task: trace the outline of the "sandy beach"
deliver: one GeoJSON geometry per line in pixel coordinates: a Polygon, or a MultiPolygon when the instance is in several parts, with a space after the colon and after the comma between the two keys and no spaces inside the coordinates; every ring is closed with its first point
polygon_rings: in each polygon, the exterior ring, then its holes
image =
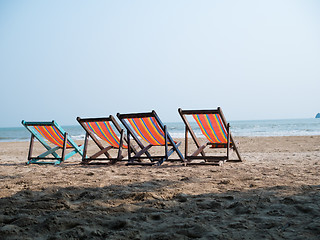
{"type": "Polygon", "coordinates": [[[29,142],[0,143],[0,239],[219,239],[320,239],[320,136],[300,136],[298,137],[249,137],[235,138],[239,143],[239,150],[245,161],[240,163],[226,163],[222,166],[182,166],[179,162],[166,163],[159,167],[127,166],[122,163],[110,166],[95,165],[91,166],[80,165],[81,156],[75,156],[59,166],[45,165],[26,165],[29,142]]]}

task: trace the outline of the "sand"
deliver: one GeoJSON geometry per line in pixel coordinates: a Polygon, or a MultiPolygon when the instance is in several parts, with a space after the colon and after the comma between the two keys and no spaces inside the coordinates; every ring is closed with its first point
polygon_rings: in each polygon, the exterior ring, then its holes
{"type": "Polygon", "coordinates": [[[28,142],[0,143],[0,239],[218,239],[320,239],[320,136],[235,138],[240,143],[239,150],[245,161],[241,163],[226,163],[222,166],[183,166],[179,163],[167,163],[159,167],[125,166],[121,163],[111,166],[87,166],[79,165],[80,159],[78,155],[60,166],[42,165],[25,165],[28,149],[28,142]]]}

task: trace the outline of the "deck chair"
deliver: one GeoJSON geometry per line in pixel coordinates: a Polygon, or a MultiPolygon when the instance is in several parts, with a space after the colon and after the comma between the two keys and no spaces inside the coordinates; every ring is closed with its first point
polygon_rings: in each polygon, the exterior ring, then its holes
{"type": "Polygon", "coordinates": [[[226,161],[230,161],[230,149],[234,150],[237,154],[238,160],[232,160],[235,161],[242,161],[239,152],[231,134],[229,125],[226,121],[223,113],[220,107],[216,109],[212,110],[183,110],[179,107],[178,111],[182,119],[185,124],[185,159],[187,160],[187,164],[191,164],[193,160],[197,159],[201,159],[205,161],[205,162],[201,164],[207,164],[220,165],[226,161]],[[201,132],[205,137],[208,140],[205,144],[201,145],[194,132],[187,118],[188,115],[193,117],[197,124],[200,128],[201,132]],[[226,155],[220,156],[207,156],[204,150],[208,145],[212,148],[226,148],[226,155]],[[195,152],[188,156],[188,133],[190,133],[193,140],[197,148],[195,152]]]}
{"type": "MultiPolygon", "coordinates": [[[[98,164],[109,163],[113,164],[117,161],[121,161],[125,156],[122,150],[128,148],[128,145],[124,145],[124,142],[127,142],[127,139],[125,135],[123,130],[112,115],[108,117],[104,118],[83,118],[77,117],[77,120],[86,132],[84,147],[84,152],[82,160],[82,164],[88,164],[94,160],[100,160],[94,164],[98,164]],[[93,140],[100,150],[91,156],[87,158],[87,153],[88,143],[89,137],[93,140]],[[117,149],[117,156],[113,157],[107,152],[113,149],[117,149]],[[108,146],[104,147],[100,140],[102,140],[108,144],[108,146]],[[119,132],[120,136],[119,138],[114,130],[119,132]],[[104,157],[99,157],[104,154],[104,157]]],[[[136,151],[132,146],[131,147],[132,151],[136,151]]]]}
{"type": "Polygon", "coordinates": [[[128,138],[128,143],[130,143],[130,136],[132,136],[135,141],[139,146],[141,150],[133,156],[131,156],[131,152],[128,148],[128,157],[129,161],[127,165],[133,165],[137,164],[146,165],[160,165],[166,160],[167,160],[172,153],[176,152],[179,158],[178,161],[184,162],[183,156],[178,148],[182,142],[177,143],[173,140],[169,133],[168,133],[166,125],[163,124],[158,116],[155,111],[146,113],[142,113],[122,114],[118,113],[117,116],[127,130],[128,138]],[[154,146],[160,146],[164,147],[164,155],[160,156],[152,156],[148,150],[154,146]],[[141,160],[144,159],[149,159],[152,163],[143,163],[141,160]],[[144,146],[140,139],[145,141],[148,145],[144,146]],[[167,147],[171,147],[170,151],[167,147]],[[147,156],[142,156],[145,154],[147,156]]]}
{"type": "Polygon", "coordinates": [[[27,164],[52,164],[57,165],[69,158],[78,152],[82,157],[83,151],[83,146],[78,146],[68,135],[55,121],[47,122],[27,122],[23,120],[22,125],[31,133],[31,137],[28,156],[28,160],[27,164]],[[34,137],[48,150],[36,157],[32,157],[34,141],[34,137]],[[61,157],[57,152],[58,150],[62,150],[61,157]],[[49,145],[50,143],[54,145],[54,148],[49,145]],[[69,148],[70,149],[69,153],[65,154],[69,148]],[[48,155],[52,155],[52,157],[47,157],[48,155]],[[52,160],[54,161],[47,161],[52,160]]]}

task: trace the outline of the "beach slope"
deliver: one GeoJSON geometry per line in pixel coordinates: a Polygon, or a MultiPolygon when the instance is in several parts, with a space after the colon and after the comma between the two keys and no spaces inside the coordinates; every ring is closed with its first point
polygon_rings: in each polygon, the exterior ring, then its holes
{"type": "Polygon", "coordinates": [[[245,137],[236,139],[240,144],[239,150],[245,160],[241,163],[227,163],[222,166],[189,166],[185,167],[178,163],[166,163],[159,167],[124,166],[122,163],[111,166],[79,166],[80,156],[75,156],[69,161],[59,166],[43,165],[25,165],[28,149],[28,142],[0,143],[0,239],[178,239],[319,239],[320,233],[320,136],[300,137],[245,137]]]}

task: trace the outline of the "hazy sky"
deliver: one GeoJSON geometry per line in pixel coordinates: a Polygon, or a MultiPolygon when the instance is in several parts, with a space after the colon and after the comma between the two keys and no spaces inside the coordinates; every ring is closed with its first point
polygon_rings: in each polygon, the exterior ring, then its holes
{"type": "Polygon", "coordinates": [[[181,107],[187,109],[202,109],[222,107],[228,120],[303,118],[314,117],[320,109],[320,1],[303,0],[229,1],[200,0],[138,1],[130,0],[76,1],[22,1],[0,0],[0,75],[1,83],[0,106],[1,112],[0,127],[20,126],[21,120],[57,120],[60,125],[74,125],[76,116],[87,117],[106,116],[110,114],[156,110],[163,121],[180,121],[177,109],[181,107]]]}

